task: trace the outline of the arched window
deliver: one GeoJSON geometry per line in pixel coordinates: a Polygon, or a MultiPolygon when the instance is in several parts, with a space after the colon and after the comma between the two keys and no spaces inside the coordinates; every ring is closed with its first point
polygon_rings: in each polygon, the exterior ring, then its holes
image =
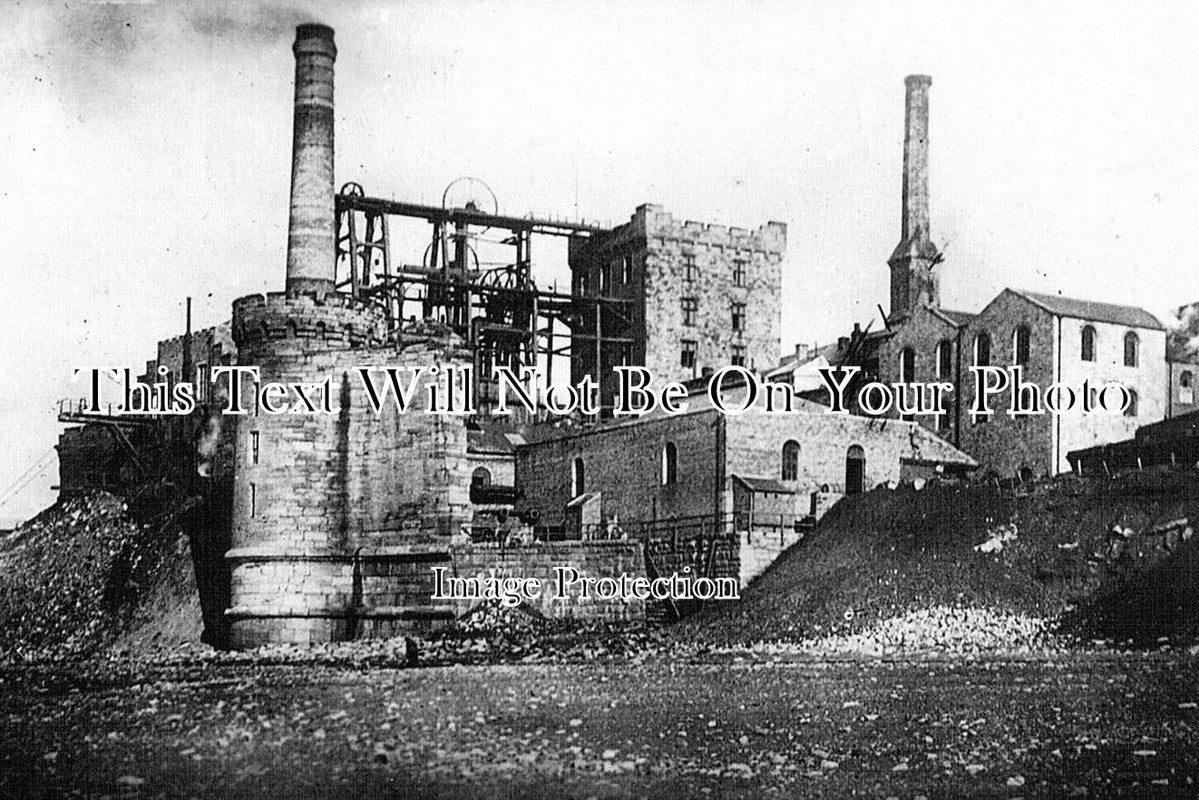
{"type": "Polygon", "coordinates": [[[1093,326],[1087,325],[1083,327],[1081,335],[1081,360],[1091,362],[1095,362],[1095,352],[1096,332],[1093,326]]]}
{"type": "Polygon", "coordinates": [[[663,448],[661,460],[661,479],[662,485],[672,485],[676,483],[677,477],[677,450],[676,445],[672,442],[667,442],[663,448]]]}
{"type": "Polygon", "coordinates": [[[574,498],[584,493],[585,479],[585,470],[584,463],[582,458],[575,458],[572,463],[571,480],[571,497],[574,498]]]}
{"type": "Polygon", "coordinates": [[[1013,363],[1017,365],[1027,365],[1029,360],[1030,342],[1031,333],[1028,326],[1021,324],[1015,330],[1013,336],[1013,363]]]}
{"type": "Polygon", "coordinates": [[[1130,417],[1134,417],[1138,415],[1139,394],[1133,389],[1128,389],[1129,402],[1124,411],[1124,415],[1130,417]]]}
{"type": "Polygon", "coordinates": [[[799,472],[799,463],[800,447],[799,443],[793,440],[789,440],[783,445],[782,452],[781,479],[784,481],[797,481],[799,472]]]}
{"type": "Polygon", "coordinates": [[[1124,365],[1130,367],[1134,367],[1138,366],[1139,347],[1139,338],[1135,332],[1130,331],[1125,334],[1124,341],[1124,365]]]}
{"type": "Polygon", "coordinates": [[[937,344],[936,351],[937,379],[951,379],[953,368],[953,345],[951,341],[947,339],[941,341],[937,344]]]}
{"type": "Polygon", "coordinates": [[[1192,373],[1189,371],[1183,370],[1180,375],[1180,386],[1188,389],[1192,388],[1192,373]]]}
{"type": "Polygon", "coordinates": [[[491,486],[492,477],[490,471],[484,467],[478,467],[473,471],[471,479],[471,485],[481,487],[491,486]]]}
{"type": "MultiPolygon", "coordinates": [[[[989,334],[982,332],[977,335],[974,344],[974,364],[977,366],[990,366],[991,362],[991,340],[989,334]]],[[[972,416],[974,424],[984,424],[988,422],[990,415],[985,413],[980,413],[972,416]]]]}
{"type": "Polygon", "coordinates": [[[1183,370],[1180,374],[1179,379],[1179,402],[1186,404],[1190,404],[1194,402],[1193,384],[1193,375],[1191,371],[1187,370],[1183,370]]]}
{"type": "Polygon", "coordinates": [[[857,445],[853,445],[847,450],[845,489],[846,494],[854,494],[862,492],[864,483],[865,456],[863,448],[857,445]]]}
{"type": "Polygon", "coordinates": [[[991,363],[991,338],[985,331],[977,335],[974,345],[974,364],[977,366],[989,366],[991,363]]]}
{"type": "Polygon", "coordinates": [[[900,354],[900,381],[907,383],[915,382],[915,365],[916,355],[913,347],[905,347],[900,354]]]}

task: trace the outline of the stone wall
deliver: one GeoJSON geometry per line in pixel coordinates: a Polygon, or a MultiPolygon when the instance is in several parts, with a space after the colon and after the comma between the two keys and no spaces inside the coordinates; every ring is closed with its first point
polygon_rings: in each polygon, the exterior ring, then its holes
{"type": "Polygon", "coordinates": [[[1137,415],[1114,414],[1083,415],[1079,413],[1060,416],[1056,471],[1066,471],[1070,469],[1066,453],[1100,444],[1119,441],[1134,437],[1138,427],[1162,420],[1166,414],[1166,389],[1168,382],[1168,371],[1165,359],[1165,332],[1068,318],[1061,318],[1061,380],[1071,386],[1080,386],[1085,377],[1100,385],[1109,381],[1123,385],[1137,392],[1137,415]],[[1095,362],[1083,362],[1080,357],[1081,330],[1084,324],[1090,324],[1096,329],[1095,362]],[[1138,366],[1130,367],[1124,365],[1124,335],[1133,329],[1139,338],[1138,366]]]}
{"type": "MultiPolygon", "coordinates": [[[[455,546],[452,552],[452,574],[463,577],[477,576],[535,578],[542,582],[542,595],[534,604],[536,609],[549,618],[594,621],[640,621],[645,619],[645,603],[639,600],[626,603],[618,599],[582,598],[575,591],[562,598],[554,592],[558,567],[574,567],[583,577],[602,578],[618,578],[623,573],[634,577],[647,575],[640,542],[624,541],[589,541],[540,543],[504,548],[497,546],[479,545],[455,546]]],[[[477,604],[476,600],[453,602],[455,616],[461,616],[477,604]]]]}
{"type": "MultiPolygon", "coordinates": [[[[636,340],[623,354],[617,344],[602,352],[599,368],[602,396],[609,399],[614,391],[612,367],[624,363],[645,365],[661,380],[686,380],[731,364],[737,347],[744,351],[744,365],[760,370],[774,368],[779,359],[781,273],[786,244],[786,225],[773,221],[753,231],[675,219],[658,205],[642,205],[636,211],[629,223],[585,241],[573,240],[569,254],[572,273],[572,291],[578,295],[612,297],[630,300],[628,336],[636,340]],[[682,363],[682,341],[695,343],[694,363],[689,368],[682,363]],[[684,324],[683,299],[694,300],[696,308],[691,325],[684,324]],[[733,304],[744,306],[740,331],[733,328],[733,304]]],[[[579,357],[573,362],[572,379],[596,374],[595,343],[579,337],[571,344],[579,357]]],[[[580,328],[588,337],[594,333],[594,322],[585,322],[580,328]]],[[[618,332],[615,317],[604,329],[607,336],[618,332]]]]}
{"type": "Polygon", "coordinates": [[[989,417],[973,418],[969,412],[976,390],[974,375],[968,367],[975,365],[975,348],[978,337],[985,332],[991,339],[990,364],[1003,369],[1014,364],[1014,334],[1020,324],[1030,328],[1029,358],[1024,370],[1024,380],[1043,389],[1055,382],[1057,350],[1055,321],[1052,315],[1015,293],[1005,291],[996,297],[966,328],[963,335],[964,347],[961,414],[962,448],[976,458],[984,468],[1005,476],[1012,476],[1026,469],[1037,475],[1054,473],[1054,418],[1048,415],[1012,417],[1007,413],[1010,408],[1008,393],[993,396],[991,405],[996,412],[989,417]]]}
{"type": "MultiPolygon", "coordinates": [[[[384,322],[381,310],[332,293],[323,297],[273,295],[244,297],[234,304],[234,330],[241,364],[260,367],[262,381],[319,382],[331,376],[331,414],[249,414],[239,419],[236,449],[232,540],[232,644],[236,647],[258,644],[275,629],[284,641],[351,637],[363,632],[351,610],[371,603],[370,586],[363,582],[357,590],[366,594],[352,603],[355,552],[386,561],[391,548],[422,545],[431,555],[446,545],[436,543],[469,520],[469,475],[464,418],[427,414],[424,391],[418,391],[415,406],[401,415],[389,401],[378,415],[371,410],[354,367],[377,365],[439,365],[467,362],[451,345],[419,345],[402,351],[381,345],[384,322]]],[[[419,591],[406,601],[385,604],[396,613],[380,614],[370,625],[383,628],[401,617],[401,607],[421,608],[419,591]]],[[[243,407],[253,409],[253,384],[243,386],[243,407]]],[[[401,564],[412,555],[406,550],[394,556],[401,564]]]]}
{"type": "Polygon", "coordinates": [[[924,462],[968,466],[969,460],[950,445],[914,423],[806,410],[780,415],[750,413],[729,417],[727,423],[727,468],[730,475],[752,476],[782,480],[782,448],[789,439],[800,444],[797,481],[787,483],[795,489],[795,513],[801,517],[810,512],[811,494],[826,485],[832,493],[843,494],[846,487],[846,462],[849,448],[855,445],[863,449],[865,457],[863,487],[868,490],[881,483],[900,479],[906,462],[924,462]]]}
{"type": "Polygon", "coordinates": [[[718,463],[717,411],[707,411],[676,416],[636,420],[560,435],[542,442],[516,448],[516,482],[524,496],[517,502],[519,510],[539,509],[542,524],[562,524],[565,506],[571,499],[572,463],[581,458],[585,476],[582,492],[600,492],[603,496],[603,515],[607,520],[640,521],[682,516],[710,515],[717,513],[718,463]],[[662,480],[662,453],[668,442],[674,444],[677,455],[676,482],[666,486],[662,480]]]}

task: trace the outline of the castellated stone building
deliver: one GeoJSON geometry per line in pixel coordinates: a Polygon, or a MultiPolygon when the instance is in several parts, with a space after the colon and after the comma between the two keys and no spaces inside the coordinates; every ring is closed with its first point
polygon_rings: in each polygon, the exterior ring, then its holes
{"type": "Polygon", "coordinates": [[[942,257],[932,238],[929,222],[929,76],[907,77],[901,239],[888,261],[891,273],[890,309],[881,330],[855,332],[843,340],[830,361],[862,367],[857,387],[869,379],[893,382],[948,382],[954,386],[945,415],[915,417],[916,421],[972,455],[984,468],[1004,476],[1068,472],[1070,451],[1127,438],[1141,425],[1161,420],[1166,413],[1172,375],[1166,364],[1165,329],[1153,315],[1140,308],[1007,288],[977,313],[947,310],[940,304],[942,257]],[[1055,383],[1064,383],[1081,393],[1084,380],[1097,389],[1112,381],[1128,388],[1132,401],[1124,414],[1070,412],[1062,415],[1011,416],[1008,393],[995,396],[992,415],[971,415],[970,404],[976,390],[971,366],[1022,366],[1025,380],[1043,390],[1055,383]]]}
{"type": "Polygon", "coordinates": [[[754,231],[675,219],[659,205],[639,206],[629,222],[607,233],[570,241],[569,258],[574,291],[580,296],[599,295],[631,300],[629,327],[633,344],[596,348],[591,324],[580,326],[584,335],[572,340],[572,377],[576,381],[587,375],[602,375],[601,396],[607,401],[615,393],[613,367],[631,364],[646,366],[658,380],[681,381],[704,375],[730,363],[759,371],[775,365],[779,357],[781,273],[786,247],[786,225],[772,221],[754,231]]]}

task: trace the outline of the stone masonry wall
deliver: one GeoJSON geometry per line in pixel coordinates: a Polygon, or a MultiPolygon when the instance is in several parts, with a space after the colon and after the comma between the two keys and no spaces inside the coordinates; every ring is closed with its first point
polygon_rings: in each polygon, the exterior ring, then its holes
{"type": "Polygon", "coordinates": [[[604,519],[623,521],[641,521],[680,516],[710,515],[716,512],[717,439],[715,429],[717,412],[711,411],[611,425],[564,435],[516,449],[516,484],[524,494],[518,503],[521,509],[539,508],[543,524],[562,522],[565,505],[571,498],[571,471],[574,458],[582,458],[585,476],[583,492],[602,492],[604,519]],[[677,452],[677,481],[671,485],[662,485],[661,456],[668,441],[674,444],[677,452]]]}
{"type": "MultiPolygon", "coordinates": [[[[611,577],[619,578],[622,573],[635,577],[646,575],[641,543],[628,541],[591,541],[579,542],[536,543],[513,548],[473,544],[453,549],[452,574],[463,577],[479,576],[536,578],[541,582],[543,593],[534,606],[545,616],[556,619],[574,619],[592,621],[639,621],[645,618],[645,603],[637,600],[627,603],[617,599],[581,598],[576,591],[560,598],[555,592],[556,568],[569,566],[578,570],[581,575],[594,578],[611,577]]],[[[454,602],[455,616],[460,616],[476,605],[475,601],[454,602]]]]}
{"type": "MultiPolygon", "coordinates": [[[[469,475],[464,418],[424,414],[424,392],[418,391],[416,407],[401,415],[387,402],[379,415],[369,409],[355,366],[460,363],[453,352],[434,347],[401,352],[381,345],[384,319],[380,310],[337,295],[315,297],[274,295],[245,297],[234,304],[234,329],[241,364],[260,367],[262,380],[314,383],[332,377],[332,414],[254,414],[252,385],[243,386],[243,406],[252,410],[238,424],[233,498],[231,635],[233,647],[257,644],[277,632],[283,641],[315,641],[359,635],[356,607],[373,605],[362,575],[361,560],[385,558],[389,548],[424,541],[430,550],[438,549],[437,539],[454,531],[469,518],[469,475]],[[355,552],[360,562],[355,579],[355,552]]],[[[418,591],[410,602],[387,603],[396,608],[423,603],[418,591]]],[[[392,554],[399,563],[411,558],[407,550],[392,554]]]]}
{"type": "Polygon", "coordinates": [[[964,354],[961,414],[962,448],[976,458],[983,467],[1004,476],[1013,476],[1025,467],[1035,474],[1053,473],[1053,419],[1051,415],[1012,417],[1007,413],[1010,407],[1007,393],[993,396],[992,406],[996,411],[988,418],[972,418],[969,412],[976,391],[974,376],[969,367],[975,364],[975,349],[978,336],[985,332],[991,339],[991,365],[1004,368],[1015,364],[1014,337],[1018,325],[1027,324],[1030,330],[1029,357],[1024,380],[1044,389],[1055,382],[1056,334],[1053,315],[1012,292],[1002,292],[967,327],[963,335],[964,354]]]}

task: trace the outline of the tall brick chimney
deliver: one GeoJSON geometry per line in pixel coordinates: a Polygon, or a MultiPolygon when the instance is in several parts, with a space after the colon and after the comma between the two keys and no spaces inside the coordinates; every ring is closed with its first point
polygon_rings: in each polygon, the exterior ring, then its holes
{"type": "Polygon", "coordinates": [[[936,271],[938,252],[930,237],[928,177],[928,93],[932,78],[925,75],[910,75],[905,80],[906,91],[901,233],[901,240],[888,260],[891,270],[891,318],[903,317],[918,305],[939,306],[939,277],[936,271]]]}
{"type": "Polygon", "coordinates": [[[308,292],[323,294],[333,291],[335,254],[334,167],[334,64],[337,52],[332,28],[319,24],[302,24],[297,27],[293,51],[296,59],[292,170],[287,258],[286,289],[289,294],[308,292]]]}

